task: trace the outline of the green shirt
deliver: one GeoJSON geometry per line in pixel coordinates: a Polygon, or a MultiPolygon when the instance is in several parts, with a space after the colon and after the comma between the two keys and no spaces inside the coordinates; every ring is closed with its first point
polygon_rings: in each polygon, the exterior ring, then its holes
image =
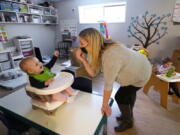
{"type": "Polygon", "coordinates": [[[41,82],[47,81],[49,79],[54,77],[55,75],[55,73],[51,72],[49,68],[45,67],[44,66],[43,72],[39,74],[29,74],[30,77],[32,77],[37,80],[41,82]]]}

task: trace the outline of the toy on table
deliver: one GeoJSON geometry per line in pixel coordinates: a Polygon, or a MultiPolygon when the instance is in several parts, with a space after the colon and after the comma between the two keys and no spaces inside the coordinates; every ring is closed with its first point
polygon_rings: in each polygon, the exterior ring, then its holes
{"type": "Polygon", "coordinates": [[[165,75],[167,76],[165,77],[172,77],[174,73],[176,68],[173,66],[169,69],[168,70],[165,75]]]}
{"type": "MultiPolygon", "coordinates": [[[[55,79],[48,87],[43,89],[44,90],[33,87],[29,84],[26,85],[26,90],[27,94],[31,97],[32,103],[33,110],[34,109],[38,108],[44,110],[47,114],[51,114],[60,106],[65,102],[61,101],[51,101],[51,95],[58,93],[65,90],[66,89],[71,86],[74,80],[73,75],[69,73],[65,72],[60,72],[59,74],[58,72],[54,78],[55,79]],[[44,102],[42,102],[42,99],[46,101],[44,102]]],[[[78,91],[75,91],[73,95],[74,96],[68,97],[67,103],[68,102],[72,102],[75,96],[77,95],[78,91]]]]}

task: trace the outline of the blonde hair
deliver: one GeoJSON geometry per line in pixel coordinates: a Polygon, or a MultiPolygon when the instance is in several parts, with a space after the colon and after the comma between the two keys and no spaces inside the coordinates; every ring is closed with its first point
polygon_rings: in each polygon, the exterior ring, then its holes
{"type": "Polygon", "coordinates": [[[88,50],[87,48],[88,54],[88,60],[89,60],[92,67],[96,72],[96,73],[99,72],[101,65],[101,55],[105,48],[106,50],[107,46],[114,44],[116,42],[106,42],[106,41],[99,31],[93,28],[88,28],[83,30],[79,33],[79,36],[84,39],[88,42],[88,50]]]}
{"type": "Polygon", "coordinates": [[[27,74],[28,72],[28,68],[29,64],[28,66],[29,61],[33,59],[35,57],[28,57],[23,59],[22,59],[20,63],[19,64],[20,67],[22,71],[26,72],[27,74]]]}

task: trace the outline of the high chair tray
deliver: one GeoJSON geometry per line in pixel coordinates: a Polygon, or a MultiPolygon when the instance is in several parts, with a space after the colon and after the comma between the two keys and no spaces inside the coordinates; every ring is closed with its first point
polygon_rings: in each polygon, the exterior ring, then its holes
{"type": "Polygon", "coordinates": [[[55,80],[46,88],[40,89],[30,86],[30,84],[27,84],[26,86],[26,90],[34,93],[38,95],[48,95],[52,94],[57,93],[64,90],[65,89],[71,86],[74,80],[73,75],[69,73],[65,72],[59,72],[61,73],[56,73],[56,76],[54,78],[55,80]]]}

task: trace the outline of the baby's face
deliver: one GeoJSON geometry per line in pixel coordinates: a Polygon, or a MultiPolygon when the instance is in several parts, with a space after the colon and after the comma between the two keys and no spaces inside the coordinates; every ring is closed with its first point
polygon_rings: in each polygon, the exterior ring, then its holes
{"type": "Polygon", "coordinates": [[[40,74],[43,70],[43,64],[36,58],[32,58],[28,63],[28,73],[33,74],[40,74]]]}
{"type": "Polygon", "coordinates": [[[172,62],[168,62],[164,64],[163,63],[163,67],[166,67],[164,68],[172,66],[173,63],[172,62]]]}

